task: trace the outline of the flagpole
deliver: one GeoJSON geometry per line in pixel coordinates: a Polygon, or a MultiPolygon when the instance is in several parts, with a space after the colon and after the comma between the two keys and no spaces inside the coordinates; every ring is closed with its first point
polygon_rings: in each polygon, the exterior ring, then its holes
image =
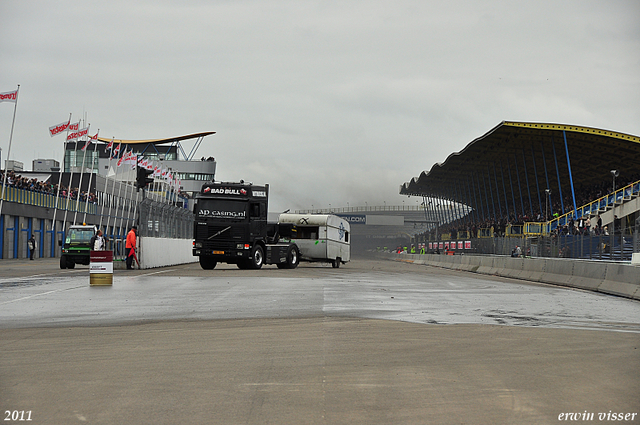
{"type": "MultiPolygon", "coordinates": [[[[70,114],[67,126],[67,131],[65,137],[65,141],[63,147],[63,156],[60,170],[59,171],[59,178],[57,190],[56,198],[52,223],[52,232],[53,230],[52,239],[52,246],[55,250],[55,243],[56,235],[55,228],[57,211],[59,204],[59,198],[62,176],[64,168],[64,159],[66,155],[67,139],[71,122],[72,112],[70,114]]],[[[52,251],[52,257],[54,256],[52,251]]],[[[63,225],[64,228],[64,222],[63,225]]]]}
{"type": "MultiPolygon", "coordinates": [[[[11,148],[12,144],[12,139],[14,128],[17,106],[18,97],[20,85],[18,83],[16,93],[16,101],[14,105],[14,110],[11,128],[10,135],[8,150],[6,160],[7,164],[10,157],[11,148]]],[[[2,209],[5,195],[5,191],[6,183],[8,172],[6,165],[3,180],[2,191],[0,195],[0,217],[2,217],[2,209]]],[[[1,163],[0,166],[1,169],[1,163]]]]}
{"type": "MultiPolygon", "coordinates": [[[[101,228],[105,205],[107,200],[106,197],[108,194],[107,192],[109,176],[108,176],[110,169],[112,157],[111,153],[113,148],[113,142],[114,138],[113,136],[111,143],[111,148],[109,151],[109,161],[108,170],[105,177],[105,182],[104,195],[105,195],[102,200],[102,205],[100,217],[99,228],[101,228]]],[[[104,231],[105,236],[108,235],[108,228],[104,231]]],[[[97,141],[96,144],[97,146],[97,141]]],[[[105,150],[106,152],[106,147],[105,150]]]]}
{"type": "MultiPolygon", "coordinates": [[[[124,221],[124,216],[125,208],[127,203],[127,199],[129,182],[128,177],[127,179],[127,185],[125,186],[124,201],[122,205],[121,222],[120,228],[122,229],[122,225],[124,221]]],[[[127,215],[127,224],[128,224],[130,213],[130,209],[127,215]]],[[[130,170],[129,170],[127,174],[130,174],[130,170]]],[[[124,164],[124,159],[123,161],[123,166],[124,164]]],[[[125,152],[126,154],[126,150],[125,148],[125,152]]]]}
{"type": "MultiPolygon", "coordinates": [[[[87,222],[86,221],[86,217],[88,208],[89,198],[92,180],[93,172],[93,157],[95,153],[97,150],[97,139],[99,132],[99,128],[96,136],[94,148],[94,152],[91,156],[91,172],[89,181],[88,186],[88,192],[86,197],[86,201],[83,219],[83,223],[87,222]]],[[[88,135],[89,139],[90,144],[91,142],[91,136],[88,135]]]]}
{"type": "MultiPolygon", "coordinates": [[[[136,197],[134,206],[133,217],[133,224],[136,224],[136,220],[137,214],[138,205],[139,201],[138,200],[139,196],[139,192],[136,192],[136,197]]],[[[139,222],[138,224],[140,224],[139,222]]]]}
{"type": "MultiPolygon", "coordinates": [[[[124,228],[126,229],[130,228],[130,218],[133,207],[133,199],[131,199],[130,198],[131,203],[130,201],[129,207],[127,213],[127,226],[124,228]]],[[[130,161],[130,154],[127,154],[127,155],[123,164],[131,166],[130,161]],[[126,164],[126,162],[129,162],[129,164],[126,164]]],[[[135,187],[136,181],[136,174],[134,171],[134,175],[132,185],[132,198],[133,198],[133,188],[135,187]]],[[[129,168],[128,171],[130,174],[131,172],[136,169],[132,167],[133,169],[129,168]]],[[[125,193],[125,197],[126,199],[127,195],[128,190],[126,190],[125,193]]]]}
{"type": "Polygon", "coordinates": [[[152,175],[154,179],[152,183],[152,187],[155,195],[155,201],[159,203],[159,199],[160,195],[158,192],[157,185],[157,178],[156,173],[157,175],[157,169],[155,163],[155,161],[152,162],[152,167],[153,171],[152,175]]]}
{"type": "MultiPolygon", "coordinates": [[[[79,185],[78,190],[78,198],[76,202],[76,206],[74,216],[74,224],[76,224],[77,216],[79,210],[80,202],[80,194],[82,186],[83,177],[85,165],[87,149],[86,145],[83,150],[84,154],[83,155],[83,159],[81,169],[79,185]]],[[[88,129],[90,128],[90,123],[87,127],[87,137],[90,137],[88,129]]],[[[76,143],[78,142],[77,140],[76,143]]]]}
{"type": "MultiPolygon", "coordinates": [[[[115,195],[116,189],[116,183],[118,180],[118,161],[116,161],[116,169],[113,175],[113,187],[111,190],[111,201],[109,204],[109,218],[107,218],[107,230],[109,230],[109,224],[111,224],[111,214],[118,211],[118,207],[113,205],[115,198],[112,196],[115,195]]],[[[113,217],[113,230],[115,230],[117,217],[113,217]]],[[[120,150],[118,147],[118,151],[116,154],[116,159],[120,154],[120,150]]],[[[116,240],[112,230],[111,235],[115,241],[116,240]]],[[[113,154],[109,153],[110,157],[112,157],[113,157],[113,154]]],[[[122,145],[122,141],[118,146],[120,147],[122,145]]],[[[113,158],[109,160],[110,163],[113,158]]]]}
{"type": "MultiPolygon", "coordinates": [[[[65,206],[65,212],[63,220],[65,230],[66,232],[66,223],[68,212],[69,198],[72,193],[73,167],[70,163],[70,175],[68,188],[65,206]]],[[[77,165],[77,159],[75,154],[77,150],[78,137],[74,141],[74,160],[77,165]]],[[[80,129],[80,121],[78,121],[78,133],[80,129]]],[[[71,160],[71,154],[70,157],[71,160]]],[[[68,134],[67,137],[68,139],[68,134]]],[[[65,152],[66,154],[66,149],[65,152]]],[[[74,223],[75,225],[75,220],[74,223]]]]}
{"type": "MultiPolygon", "coordinates": [[[[123,183],[122,181],[119,181],[118,188],[118,194],[117,199],[120,200],[120,196],[123,183]]],[[[117,223],[117,205],[115,209],[114,224],[114,228],[116,227],[117,223]]],[[[120,228],[119,236],[122,240],[123,238],[121,225],[120,228]]],[[[116,172],[116,182],[117,180],[117,170],[119,167],[119,165],[117,165],[116,172]]],[[[124,153],[118,152],[118,153],[121,157],[125,154],[124,153]]],[[[126,146],[124,150],[125,152],[126,150],[126,146]]]]}

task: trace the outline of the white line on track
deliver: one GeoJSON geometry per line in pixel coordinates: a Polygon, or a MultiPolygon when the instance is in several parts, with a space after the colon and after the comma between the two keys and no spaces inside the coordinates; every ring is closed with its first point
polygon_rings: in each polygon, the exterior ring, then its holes
{"type": "Polygon", "coordinates": [[[83,286],[78,286],[74,287],[55,290],[45,292],[32,295],[12,300],[3,302],[0,303],[0,305],[8,304],[11,303],[28,299],[40,296],[58,292],[75,289],[86,287],[86,285],[81,285],[83,286]]]}
{"type": "Polygon", "coordinates": [[[174,269],[170,269],[166,270],[163,270],[149,273],[138,275],[135,277],[142,276],[148,276],[156,274],[164,273],[176,270],[174,269]]]}
{"type": "MultiPolygon", "coordinates": [[[[12,282],[16,282],[34,279],[40,279],[45,278],[51,276],[55,276],[59,274],[48,273],[50,274],[41,274],[21,277],[17,277],[11,278],[0,279],[0,284],[3,283],[12,282]]],[[[79,273],[85,270],[77,270],[73,271],[69,271],[65,274],[79,273]]]]}

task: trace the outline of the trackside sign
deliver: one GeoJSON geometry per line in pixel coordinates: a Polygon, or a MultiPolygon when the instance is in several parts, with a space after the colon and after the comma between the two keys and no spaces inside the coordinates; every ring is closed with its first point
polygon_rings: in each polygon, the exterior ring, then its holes
{"type": "Polygon", "coordinates": [[[354,214],[350,215],[336,214],[340,217],[351,224],[366,224],[367,220],[367,216],[363,214],[354,214]]]}

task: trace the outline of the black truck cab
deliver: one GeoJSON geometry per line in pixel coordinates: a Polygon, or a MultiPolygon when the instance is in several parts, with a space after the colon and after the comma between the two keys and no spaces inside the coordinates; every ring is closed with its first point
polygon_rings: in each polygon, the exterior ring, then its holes
{"type": "Polygon", "coordinates": [[[209,182],[204,184],[196,197],[194,209],[194,232],[193,255],[199,257],[200,264],[203,269],[213,269],[219,261],[236,265],[241,268],[260,268],[264,264],[278,264],[278,266],[293,268],[299,263],[299,252],[294,243],[279,243],[277,230],[267,223],[269,185],[259,186],[242,181],[238,183],[220,182],[209,182]]]}

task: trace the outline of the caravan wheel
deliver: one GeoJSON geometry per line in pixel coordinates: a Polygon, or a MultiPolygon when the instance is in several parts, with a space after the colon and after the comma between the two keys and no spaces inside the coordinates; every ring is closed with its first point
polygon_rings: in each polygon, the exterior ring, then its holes
{"type": "Polygon", "coordinates": [[[340,267],[341,259],[342,258],[338,257],[334,260],[333,259],[332,266],[334,268],[338,268],[340,267]]]}

